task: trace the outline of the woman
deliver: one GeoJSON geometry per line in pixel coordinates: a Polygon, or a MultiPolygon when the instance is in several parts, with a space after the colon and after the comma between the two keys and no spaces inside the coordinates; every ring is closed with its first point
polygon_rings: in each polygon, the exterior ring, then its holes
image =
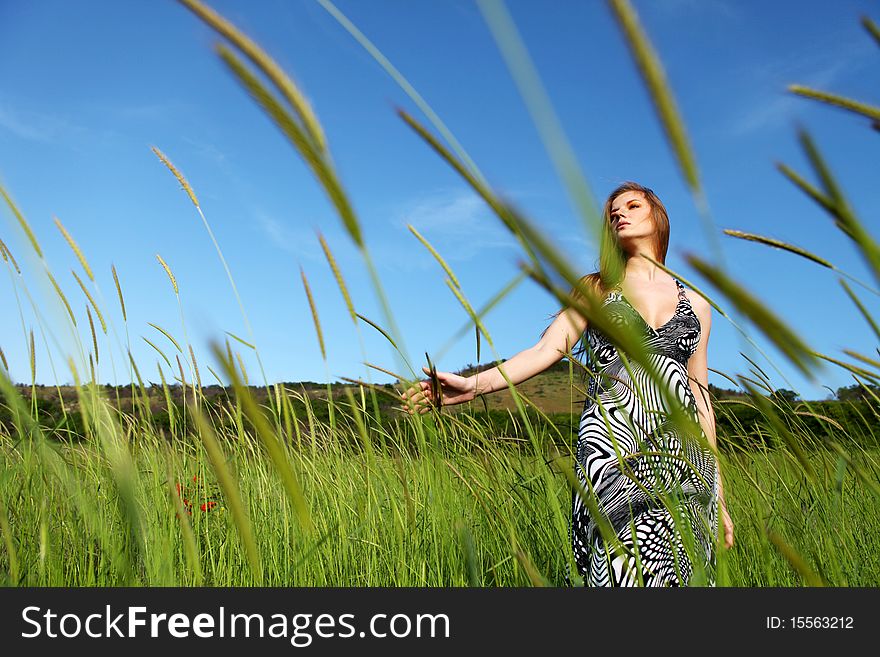
{"type": "MultiPolygon", "coordinates": [[[[504,374],[514,386],[549,368],[580,340],[589,355],[590,382],[579,426],[576,470],[580,484],[608,522],[616,538],[603,535],[579,493],[573,494],[571,536],[575,562],[587,586],[679,586],[689,584],[696,568],[691,556],[699,558],[704,583],[714,585],[716,510],[720,501],[725,547],[733,546],[733,524],[728,513],[716,456],[671,418],[670,392],[689,413],[713,448],[716,444],[714,415],[708,396],[707,348],[711,321],[710,304],[642,255],[664,264],[670,235],[668,217],[663,204],[649,188],[627,181],[612,192],[605,203],[603,240],[599,271],[582,278],[583,291],[597,294],[609,320],[634,326],[659,377],[651,378],[638,362],[622,358],[608,336],[593,326],[571,305],[561,310],[537,343],[503,363],[504,374]]],[[[509,386],[498,367],[469,377],[438,371],[440,404],[459,404],[509,386]]],[[[430,381],[424,381],[402,393],[411,411],[427,412],[437,401],[430,381]]]]}

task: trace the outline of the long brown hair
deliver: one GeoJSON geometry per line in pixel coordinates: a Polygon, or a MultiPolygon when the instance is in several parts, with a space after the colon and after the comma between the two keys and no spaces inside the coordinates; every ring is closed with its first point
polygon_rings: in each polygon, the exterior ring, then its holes
{"type": "MultiPolygon", "coordinates": [[[[631,191],[641,192],[651,208],[652,219],[656,228],[654,246],[654,259],[664,265],[668,249],[670,229],[667,211],[663,203],[651,189],[633,181],[626,181],[613,190],[606,199],[603,210],[603,218],[598,271],[583,277],[580,282],[585,288],[597,291],[603,297],[620,284],[624,275],[627,257],[619,243],[612,227],[611,212],[613,201],[621,194],[631,191]]],[[[574,289],[571,296],[576,295],[574,289]]]]}
{"type": "MultiPolygon", "coordinates": [[[[598,270],[581,278],[578,287],[573,288],[570,293],[571,299],[578,300],[582,295],[582,291],[597,293],[602,298],[619,285],[623,279],[627,257],[619,243],[611,223],[611,210],[614,199],[625,192],[632,191],[640,192],[651,207],[652,217],[656,229],[654,245],[655,259],[664,265],[668,249],[670,229],[667,211],[663,203],[652,189],[632,181],[626,181],[613,190],[606,199],[603,210],[603,224],[602,228],[598,270]]],[[[563,308],[553,314],[554,319],[563,312],[563,308]]],[[[546,333],[548,326],[542,333],[542,337],[546,333]]]]}

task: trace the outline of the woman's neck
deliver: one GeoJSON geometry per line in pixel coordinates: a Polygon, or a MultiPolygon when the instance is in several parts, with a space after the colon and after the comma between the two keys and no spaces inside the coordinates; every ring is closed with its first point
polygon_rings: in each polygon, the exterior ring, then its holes
{"type": "Polygon", "coordinates": [[[661,277],[665,275],[665,271],[655,264],[641,255],[643,253],[654,260],[656,260],[655,254],[646,250],[639,250],[628,257],[625,266],[625,278],[631,279],[636,278],[653,282],[659,276],[661,277]]]}

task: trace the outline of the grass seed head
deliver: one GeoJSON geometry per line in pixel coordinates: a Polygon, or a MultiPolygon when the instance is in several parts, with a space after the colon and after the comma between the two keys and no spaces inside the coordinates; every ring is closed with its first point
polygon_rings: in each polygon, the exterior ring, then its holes
{"type": "Polygon", "coordinates": [[[10,261],[13,265],[19,275],[21,274],[21,270],[11,252],[2,240],[0,240],[0,256],[2,256],[5,261],[10,261]]]}
{"type": "Polygon", "coordinates": [[[157,259],[165,271],[171,282],[176,295],[179,294],[179,290],[177,282],[170,268],[162,258],[159,254],[155,254],[157,259]]]}
{"type": "Polygon", "coordinates": [[[111,265],[112,274],[117,291],[123,317],[123,321],[127,321],[125,305],[123,296],[115,267],[115,265],[111,265]]]}
{"type": "Polygon", "coordinates": [[[86,274],[90,280],[94,281],[94,277],[91,269],[82,251],[76,242],[57,217],[54,217],[54,222],[79,260],[86,274]]]}
{"type": "Polygon", "coordinates": [[[154,146],[151,149],[165,166],[166,166],[179,182],[196,208],[200,207],[196,196],[192,188],[187,180],[161,150],[154,146]]]}

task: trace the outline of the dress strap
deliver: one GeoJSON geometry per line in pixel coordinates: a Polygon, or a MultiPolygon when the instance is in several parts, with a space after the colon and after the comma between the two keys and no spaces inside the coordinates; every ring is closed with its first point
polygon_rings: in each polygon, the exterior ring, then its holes
{"type": "Polygon", "coordinates": [[[614,295],[622,296],[623,292],[622,287],[619,282],[609,288],[608,292],[605,297],[606,300],[614,295]]]}
{"type": "Polygon", "coordinates": [[[678,288],[678,294],[679,298],[683,299],[687,299],[685,292],[686,290],[685,286],[676,278],[674,279],[678,288]]]}

